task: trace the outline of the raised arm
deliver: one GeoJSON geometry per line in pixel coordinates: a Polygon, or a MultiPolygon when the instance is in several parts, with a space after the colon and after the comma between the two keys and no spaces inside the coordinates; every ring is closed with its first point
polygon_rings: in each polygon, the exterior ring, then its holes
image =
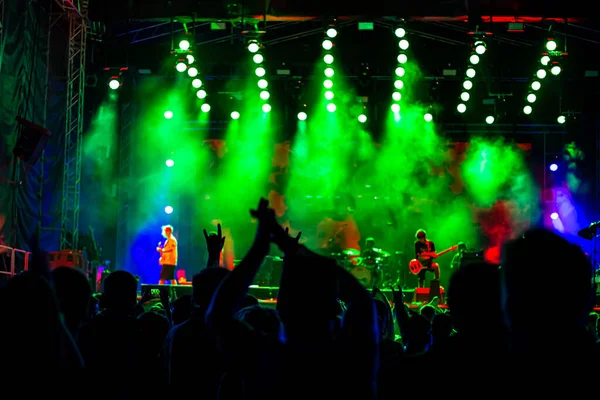
{"type": "Polygon", "coordinates": [[[259,216],[259,222],[256,235],[253,244],[244,258],[240,263],[222,283],[214,296],[206,316],[207,323],[220,332],[241,308],[248,292],[249,287],[252,283],[260,267],[269,251],[270,247],[268,228],[262,224],[260,216],[273,211],[268,209],[268,200],[261,199],[257,210],[252,211],[252,216],[259,216]]]}
{"type": "Polygon", "coordinates": [[[217,233],[211,233],[210,236],[204,228],[203,232],[205,237],[207,248],[208,258],[206,268],[214,268],[219,267],[220,261],[220,256],[224,246],[226,238],[222,234],[222,228],[219,223],[217,226],[217,233]]]}

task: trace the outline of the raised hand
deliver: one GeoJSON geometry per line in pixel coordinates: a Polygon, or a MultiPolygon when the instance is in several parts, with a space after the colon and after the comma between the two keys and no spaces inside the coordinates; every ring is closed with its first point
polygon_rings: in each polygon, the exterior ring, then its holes
{"type": "Polygon", "coordinates": [[[226,238],[222,234],[222,228],[219,223],[217,226],[217,233],[212,232],[214,233],[208,234],[205,228],[203,231],[207,246],[207,250],[210,257],[214,257],[218,259],[220,254],[223,249],[226,238]]]}
{"type": "MultiPolygon", "coordinates": [[[[295,238],[291,238],[295,240],[296,244],[298,244],[300,243],[300,239],[302,234],[302,232],[298,232],[298,233],[295,238]]],[[[285,229],[285,234],[291,237],[289,233],[289,229],[287,226],[285,229]]]]}
{"type": "Polygon", "coordinates": [[[256,209],[250,211],[251,216],[257,219],[258,225],[255,240],[262,242],[271,242],[273,239],[273,231],[278,226],[273,209],[269,208],[269,204],[267,199],[261,198],[256,209]]]}

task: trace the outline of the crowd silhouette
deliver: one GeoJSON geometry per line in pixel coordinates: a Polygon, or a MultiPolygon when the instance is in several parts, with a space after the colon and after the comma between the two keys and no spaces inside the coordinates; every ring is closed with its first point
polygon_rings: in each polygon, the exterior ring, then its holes
{"type": "Polygon", "coordinates": [[[446,396],[491,397],[507,395],[565,396],[593,390],[598,345],[597,314],[592,313],[595,297],[591,264],[580,248],[547,230],[532,230],[503,246],[501,266],[482,263],[462,266],[453,274],[447,293],[448,309],[439,307],[437,298],[417,310],[407,307],[400,288],[393,288],[393,302],[388,301],[379,288],[368,290],[332,260],[312,252],[280,225],[264,198],[250,215],[258,221],[254,242],[243,260],[231,271],[218,266],[226,239],[220,231],[205,234],[209,262],[193,279],[193,293],[171,302],[167,291],[161,291],[161,299],[149,308],[146,296],[138,301],[138,281],[127,271],[114,271],[106,278],[100,297],[93,296],[86,278],[78,270],[62,267],[49,271],[43,252],[36,247],[30,270],[13,277],[0,291],[0,319],[4,340],[1,378],[6,397],[58,396],[126,399],[143,396],[183,396],[200,399],[397,399],[407,396],[446,396]],[[285,255],[276,308],[262,306],[247,292],[271,247],[276,245],[285,255]],[[306,290],[306,273],[317,273],[320,279],[306,290]]]}

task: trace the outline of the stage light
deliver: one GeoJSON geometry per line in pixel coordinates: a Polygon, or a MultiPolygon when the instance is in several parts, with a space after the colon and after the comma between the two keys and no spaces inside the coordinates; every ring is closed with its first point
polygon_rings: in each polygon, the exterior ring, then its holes
{"type": "Polygon", "coordinates": [[[367,116],[363,114],[362,114],[358,116],[358,121],[361,123],[365,123],[367,120],[367,116]]]}
{"type": "Polygon", "coordinates": [[[427,122],[431,122],[433,119],[433,115],[430,113],[428,112],[424,114],[424,120],[427,122]]]}
{"type": "Polygon", "coordinates": [[[557,122],[560,124],[564,124],[566,121],[566,117],[563,115],[562,115],[557,118],[557,122]]]}
{"type": "Polygon", "coordinates": [[[334,63],[335,58],[332,53],[332,50],[334,46],[333,40],[337,35],[337,30],[331,26],[325,31],[325,37],[322,43],[322,47],[326,53],[323,56],[323,60],[325,64],[325,67],[323,71],[325,77],[323,83],[323,85],[326,90],[323,94],[326,101],[329,102],[326,106],[327,111],[331,113],[335,112],[337,108],[335,104],[332,102],[335,96],[333,89],[334,83],[332,78],[335,76],[334,63]]]}
{"type": "Polygon", "coordinates": [[[108,84],[109,88],[113,90],[116,90],[120,88],[120,81],[116,78],[111,78],[108,84]]]}
{"type": "Polygon", "coordinates": [[[198,74],[198,69],[194,67],[190,67],[188,70],[188,75],[193,78],[197,76],[198,74]]]}
{"type": "Polygon", "coordinates": [[[549,64],[551,60],[549,56],[545,55],[541,57],[540,62],[541,64],[545,66],[549,64]]]}
{"type": "Polygon", "coordinates": [[[395,30],[395,34],[397,38],[403,38],[406,34],[405,28],[399,27],[395,30]]]}
{"type": "Polygon", "coordinates": [[[555,220],[559,218],[559,217],[558,213],[554,212],[550,214],[550,216],[552,220],[555,220]]]}
{"type": "Polygon", "coordinates": [[[236,120],[240,118],[240,113],[236,111],[233,111],[230,115],[233,120],[236,120]]]}
{"type": "Polygon", "coordinates": [[[487,116],[485,120],[487,124],[491,124],[490,125],[494,123],[495,119],[495,117],[493,116],[487,116]]]}
{"type": "Polygon", "coordinates": [[[257,84],[261,90],[259,96],[263,103],[261,106],[262,112],[267,113],[271,111],[271,105],[265,102],[270,99],[270,93],[267,89],[268,85],[267,79],[265,78],[266,72],[264,65],[263,45],[256,39],[252,39],[248,45],[248,51],[252,54],[251,59],[256,65],[255,74],[258,79],[257,84]]]}
{"type": "Polygon", "coordinates": [[[186,58],[189,65],[190,64],[194,63],[195,59],[195,57],[193,55],[189,54],[187,56],[186,54],[186,58]]]}
{"type": "Polygon", "coordinates": [[[207,94],[205,90],[201,89],[197,91],[197,96],[199,99],[203,99],[206,98],[207,94]]]}
{"type": "Polygon", "coordinates": [[[392,98],[393,102],[391,106],[391,110],[394,115],[396,120],[400,120],[400,112],[401,108],[399,104],[402,98],[401,92],[404,87],[404,83],[403,79],[406,74],[405,64],[407,63],[408,59],[406,52],[411,45],[406,37],[407,32],[404,27],[400,26],[395,28],[394,32],[395,36],[399,39],[398,44],[399,52],[397,56],[397,61],[398,63],[395,70],[394,90],[392,94],[392,98]]]}
{"type": "Polygon", "coordinates": [[[197,78],[192,80],[192,86],[197,89],[201,87],[202,85],[202,81],[199,79],[197,78]]]}
{"type": "Polygon", "coordinates": [[[536,72],[536,76],[540,79],[544,79],[547,75],[547,74],[546,70],[542,69],[540,69],[536,72]]]}
{"type": "Polygon", "coordinates": [[[267,91],[261,91],[260,94],[260,98],[263,100],[268,100],[270,97],[270,93],[267,91]]]}
{"type": "MultiPolygon", "coordinates": [[[[554,58],[558,57],[562,54],[556,51],[557,45],[555,41],[550,38],[545,44],[545,48],[539,60],[538,68],[533,76],[530,86],[526,96],[526,101],[531,104],[532,104],[536,101],[537,97],[533,92],[537,92],[541,89],[542,85],[541,81],[547,77],[549,71],[552,75],[556,76],[560,74],[562,70],[557,61],[553,61],[554,58]]],[[[533,112],[533,108],[529,104],[523,108],[524,113],[528,115],[533,112]]]]}
{"type": "Polygon", "coordinates": [[[183,62],[178,62],[176,65],[176,70],[181,73],[186,71],[187,67],[187,65],[183,62]]]}
{"type": "Polygon", "coordinates": [[[211,110],[211,106],[209,104],[205,103],[201,105],[201,111],[207,113],[205,112],[209,112],[211,110]]]}
{"type": "Polygon", "coordinates": [[[172,206],[166,206],[164,209],[165,213],[168,214],[172,214],[174,210],[172,206]]]}
{"type": "Polygon", "coordinates": [[[254,53],[258,52],[259,48],[259,46],[257,42],[255,41],[251,41],[248,45],[248,50],[250,53],[254,53]]]}
{"type": "Polygon", "coordinates": [[[173,118],[174,114],[172,111],[168,110],[166,111],[165,111],[163,115],[164,115],[164,118],[169,119],[173,118]]]}
{"type": "Polygon", "coordinates": [[[261,64],[263,62],[264,58],[261,54],[254,54],[253,58],[253,62],[257,64],[261,64]]]}
{"type": "Polygon", "coordinates": [[[486,52],[486,42],[480,37],[474,39],[469,56],[469,64],[465,72],[465,77],[462,85],[463,91],[459,94],[460,104],[457,105],[457,111],[462,114],[467,111],[467,105],[471,98],[472,97],[469,92],[474,88],[473,80],[477,74],[476,66],[480,63],[482,57],[486,52]]]}
{"type": "Polygon", "coordinates": [[[165,163],[167,167],[173,167],[174,165],[174,161],[171,159],[167,159],[165,163]]]}
{"type": "Polygon", "coordinates": [[[305,121],[307,118],[307,114],[304,112],[299,112],[297,116],[298,120],[303,121],[305,121]]]}
{"type": "Polygon", "coordinates": [[[179,49],[183,51],[187,51],[189,50],[191,46],[189,41],[185,39],[184,39],[179,42],[179,49]]]}
{"type": "Polygon", "coordinates": [[[486,43],[482,41],[476,41],[474,47],[475,45],[475,50],[476,54],[481,55],[483,55],[486,51],[486,43]]]}
{"type": "Polygon", "coordinates": [[[555,171],[557,171],[558,167],[558,165],[553,163],[553,165],[552,163],[549,167],[550,170],[554,172],[555,171]]]}

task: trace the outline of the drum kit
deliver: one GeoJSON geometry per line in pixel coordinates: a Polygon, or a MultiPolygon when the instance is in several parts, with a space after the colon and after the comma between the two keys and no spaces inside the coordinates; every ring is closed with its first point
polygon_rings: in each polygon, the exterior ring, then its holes
{"type": "Polygon", "coordinates": [[[366,287],[371,288],[374,286],[385,287],[395,284],[398,280],[398,271],[393,266],[391,254],[381,249],[372,248],[362,252],[355,249],[348,249],[342,250],[328,254],[328,256],[336,260],[337,264],[349,272],[362,284],[366,287]]]}

